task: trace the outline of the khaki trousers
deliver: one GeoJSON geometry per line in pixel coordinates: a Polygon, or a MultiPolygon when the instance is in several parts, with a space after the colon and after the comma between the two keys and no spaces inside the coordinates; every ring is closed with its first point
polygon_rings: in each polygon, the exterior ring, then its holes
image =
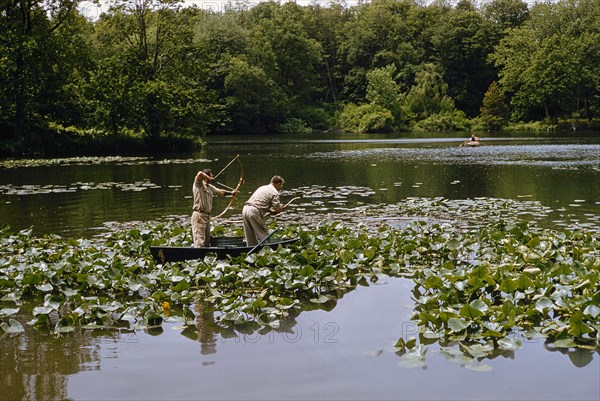
{"type": "Polygon", "coordinates": [[[268,233],[263,215],[256,207],[248,205],[244,205],[242,212],[244,226],[244,230],[247,246],[254,246],[268,235],[268,233]]]}
{"type": "Polygon", "coordinates": [[[210,240],[210,215],[193,211],[191,219],[192,232],[194,247],[205,247],[209,246],[210,240]]]}

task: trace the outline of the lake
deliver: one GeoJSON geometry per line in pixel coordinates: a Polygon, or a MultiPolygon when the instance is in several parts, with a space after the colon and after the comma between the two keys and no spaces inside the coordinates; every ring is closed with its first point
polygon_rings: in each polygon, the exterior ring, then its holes
{"type": "MultiPolygon", "coordinates": [[[[211,311],[197,310],[197,323],[193,331],[175,322],[165,322],[159,330],[83,331],[62,335],[48,334],[26,327],[26,333],[0,339],[0,399],[105,399],[359,399],[600,400],[600,355],[596,352],[557,350],[543,340],[518,335],[523,347],[472,366],[450,361],[433,346],[428,352],[426,365],[416,369],[403,366],[393,346],[397,340],[417,334],[412,320],[411,280],[387,277],[367,286],[359,286],[336,301],[296,315],[288,327],[264,334],[224,333],[216,329],[211,311]]],[[[126,158],[82,158],[0,162],[0,222],[16,230],[31,228],[36,236],[52,233],[71,238],[88,237],[132,221],[160,221],[173,218],[187,219],[191,210],[191,184],[198,169],[211,168],[216,174],[239,153],[245,182],[233,206],[221,221],[239,225],[241,206],[253,190],[276,174],[286,178],[282,201],[301,195],[277,220],[279,225],[292,221],[345,218],[368,208],[385,210],[387,206],[408,198],[445,198],[458,201],[483,198],[517,199],[523,209],[543,207],[545,212],[535,217],[541,225],[557,228],[580,228],[600,233],[600,137],[573,133],[534,135],[524,133],[487,135],[479,148],[458,147],[465,135],[325,135],[270,137],[212,137],[206,147],[193,155],[126,158]]],[[[240,166],[235,162],[218,177],[219,182],[235,188],[240,176],[240,166]]],[[[407,216],[382,214],[381,220],[399,225],[407,216]]],[[[215,211],[225,209],[227,198],[215,200],[215,211]]]]}

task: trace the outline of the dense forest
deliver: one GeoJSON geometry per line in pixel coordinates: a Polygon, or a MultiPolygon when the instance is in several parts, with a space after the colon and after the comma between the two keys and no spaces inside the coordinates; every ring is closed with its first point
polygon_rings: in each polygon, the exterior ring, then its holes
{"type": "Polygon", "coordinates": [[[57,145],[57,137],[66,135],[85,143],[85,138],[120,139],[123,147],[136,146],[135,138],[158,145],[181,138],[198,138],[225,133],[286,133],[337,130],[356,132],[444,131],[461,130],[499,130],[531,124],[546,128],[563,123],[574,129],[593,126],[600,112],[600,0],[567,0],[529,4],[521,0],[492,0],[483,3],[436,1],[427,5],[415,0],[375,0],[351,6],[337,0],[324,5],[300,6],[293,2],[231,3],[218,12],[187,6],[175,0],[114,0],[98,18],[90,19],[81,11],[80,0],[0,0],[0,142],[4,153],[57,145]]]}

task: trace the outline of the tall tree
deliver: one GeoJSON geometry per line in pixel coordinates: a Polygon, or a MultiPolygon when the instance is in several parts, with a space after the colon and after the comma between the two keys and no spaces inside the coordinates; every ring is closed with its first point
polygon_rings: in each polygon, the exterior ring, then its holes
{"type": "Polygon", "coordinates": [[[529,17],[529,9],[527,3],[522,0],[493,0],[483,5],[483,15],[494,24],[502,31],[509,29],[516,28],[522,25],[529,17]]]}
{"type": "Polygon", "coordinates": [[[448,85],[444,80],[438,69],[434,64],[426,63],[416,75],[415,84],[410,90],[406,97],[406,105],[411,112],[415,115],[417,119],[424,119],[434,114],[442,112],[452,112],[455,108],[454,101],[447,95],[448,85]]]}
{"type": "Polygon", "coordinates": [[[25,139],[27,122],[30,117],[37,111],[32,108],[32,101],[42,91],[55,64],[55,58],[53,54],[57,49],[55,40],[55,32],[68,18],[75,9],[80,0],[0,0],[0,64],[0,114],[12,119],[15,138],[25,139]]]}
{"type": "Polygon", "coordinates": [[[366,96],[367,80],[366,75],[368,71],[374,68],[380,68],[394,63],[401,85],[405,85],[413,76],[419,61],[419,51],[412,45],[412,40],[415,30],[407,23],[411,21],[413,11],[416,6],[414,2],[408,1],[382,0],[375,0],[356,7],[350,20],[344,30],[344,37],[340,45],[340,53],[344,60],[344,96],[348,100],[358,103],[366,96]]]}
{"type": "Polygon", "coordinates": [[[366,97],[370,104],[381,107],[391,112],[394,118],[394,123],[399,126],[404,122],[402,114],[403,95],[399,86],[395,80],[395,66],[391,64],[385,67],[373,69],[367,73],[368,84],[366,97]]]}
{"type": "Polygon", "coordinates": [[[499,38],[495,33],[490,23],[483,18],[470,1],[462,0],[457,5],[455,9],[438,25],[438,29],[433,39],[439,63],[443,66],[445,80],[449,86],[448,93],[456,102],[456,106],[471,116],[477,115],[485,92],[490,84],[496,76],[493,67],[487,63],[487,57],[492,51],[499,38]]]}
{"type": "Polygon", "coordinates": [[[508,109],[505,97],[499,85],[494,80],[486,92],[480,112],[480,118],[485,128],[489,130],[499,130],[505,125],[508,119],[508,109]]]}
{"type": "Polygon", "coordinates": [[[547,118],[556,122],[560,115],[569,115],[576,109],[577,99],[582,97],[587,102],[592,102],[599,92],[597,68],[600,52],[598,17],[599,0],[568,0],[553,4],[537,4],[531,8],[530,18],[519,28],[512,30],[502,41],[491,58],[501,70],[499,83],[511,96],[511,102],[515,114],[514,118],[536,118],[535,107],[547,118]]]}

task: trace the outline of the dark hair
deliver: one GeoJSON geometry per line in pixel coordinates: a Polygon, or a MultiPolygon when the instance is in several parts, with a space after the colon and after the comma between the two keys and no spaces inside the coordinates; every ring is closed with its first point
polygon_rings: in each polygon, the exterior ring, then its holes
{"type": "Polygon", "coordinates": [[[272,177],[270,181],[271,184],[275,184],[284,183],[284,179],[281,177],[277,175],[276,175],[272,177]]]}
{"type": "Polygon", "coordinates": [[[211,169],[203,169],[202,172],[203,172],[211,177],[213,177],[213,174],[211,169]]]}

